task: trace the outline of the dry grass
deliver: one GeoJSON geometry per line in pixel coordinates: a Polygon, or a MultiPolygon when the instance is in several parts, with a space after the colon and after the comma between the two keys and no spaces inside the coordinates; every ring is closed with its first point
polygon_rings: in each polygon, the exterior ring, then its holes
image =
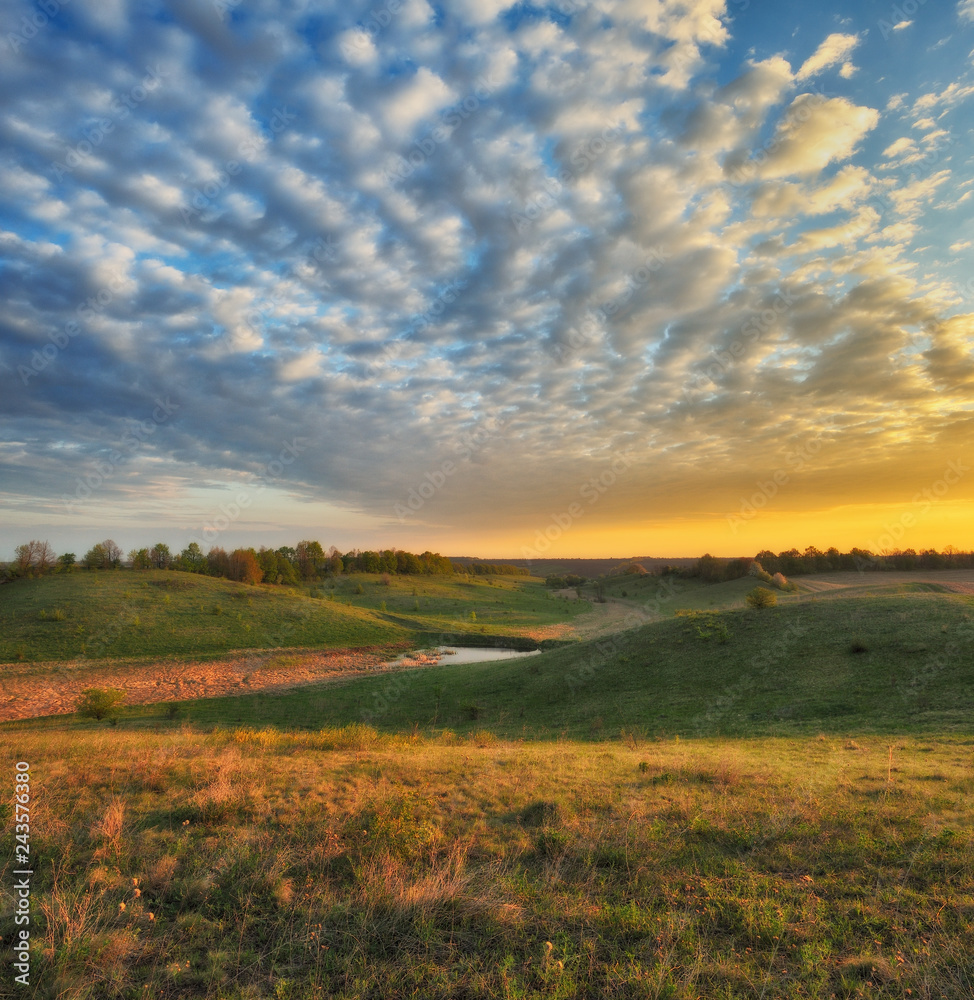
{"type": "MultiPolygon", "coordinates": [[[[858,735],[858,753],[847,752],[844,739],[521,744],[478,733],[471,738],[383,736],[361,725],[340,730],[290,734],[267,730],[9,733],[9,754],[34,763],[37,845],[42,858],[35,881],[35,997],[322,997],[722,997],[957,997],[971,995],[974,889],[970,743],[960,737],[890,742],[858,735]]],[[[0,923],[5,938],[13,929],[9,904],[0,923]]]]}

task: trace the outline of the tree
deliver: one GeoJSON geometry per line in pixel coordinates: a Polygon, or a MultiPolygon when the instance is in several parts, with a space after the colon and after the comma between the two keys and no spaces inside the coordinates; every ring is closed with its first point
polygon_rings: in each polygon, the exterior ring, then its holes
{"type": "Polygon", "coordinates": [[[35,547],[40,543],[34,540],[17,546],[15,550],[15,559],[18,571],[22,576],[30,570],[34,562],[36,551],[35,547]]]}
{"type": "Polygon", "coordinates": [[[756,587],[746,595],[746,601],[748,606],[752,608],[759,609],[775,606],[777,603],[777,598],[774,592],[764,587],[756,587]]]}
{"type": "Polygon", "coordinates": [[[184,548],[180,554],[180,559],[184,569],[190,572],[201,572],[206,564],[206,557],[197,542],[193,541],[184,548]]]}
{"type": "Polygon", "coordinates": [[[258,561],[256,554],[252,549],[236,549],[229,558],[230,579],[254,585],[261,582],[263,578],[263,572],[258,561]]]}
{"type": "Polygon", "coordinates": [[[15,559],[19,575],[26,575],[32,570],[36,570],[40,573],[44,572],[55,564],[56,556],[48,541],[32,540],[27,543],[17,546],[15,550],[15,559]]]}
{"type": "Polygon", "coordinates": [[[76,554],[68,552],[61,555],[58,559],[58,564],[61,571],[70,571],[76,562],[76,554]]]}
{"type": "Polygon", "coordinates": [[[149,551],[146,547],[141,549],[134,549],[129,552],[128,557],[133,569],[140,570],[145,570],[151,568],[152,562],[149,551]]]}
{"type": "Polygon", "coordinates": [[[125,692],[118,689],[109,688],[105,689],[95,688],[90,688],[82,691],[76,702],[76,709],[79,717],[100,720],[107,717],[114,718],[119,707],[125,699],[125,692]]]}
{"type": "Polygon", "coordinates": [[[168,545],[164,543],[156,543],[150,551],[149,555],[153,565],[157,568],[162,569],[168,568],[171,564],[172,558],[168,545]]]}
{"type": "Polygon", "coordinates": [[[207,571],[209,575],[216,576],[228,577],[230,570],[230,562],[229,557],[226,552],[222,547],[212,547],[207,554],[207,571]]]}
{"type": "Polygon", "coordinates": [[[84,564],[87,569],[92,570],[105,568],[107,561],[107,555],[103,543],[97,543],[84,555],[84,564]]]}
{"type": "Polygon", "coordinates": [[[325,555],[320,543],[316,541],[305,540],[298,543],[295,557],[301,576],[306,580],[316,578],[325,561],[325,555]]]}
{"type": "Polygon", "coordinates": [[[36,564],[38,571],[42,573],[55,565],[56,559],[56,555],[53,549],[48,542],[45,541],[40,543],[37,551],[36,564]]]}
{"type": "Polygon", "coordinates": [[[101,543],[105,553],[106,567],[108,568],[117,569],[121,562],[123,553],[121,547],[116,544],[112,539],[107,539],[101,543]]]}

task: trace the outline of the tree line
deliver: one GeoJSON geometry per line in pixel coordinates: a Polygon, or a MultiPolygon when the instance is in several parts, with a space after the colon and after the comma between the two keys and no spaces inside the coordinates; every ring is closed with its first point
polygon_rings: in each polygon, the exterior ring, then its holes
{"type": "MultiPolygon", "coordinates": [[[[91,547],[80,560],[70,551],[57,557],[48,542],[33,540],[15,548],[15,561],[6,567],[8,576],[34,576],[53,571],[66,572],[81,568],[92,570],[112,570],[127,566],[134,570],[169,569],[202,574],[250,583],[294,584],[354,572],[396,575],[452,574],[456,570],[448,558],[429,551],[418,554],[395,549],[340,552],[334,545],[326,552],[319,542],[308,540],[275,549],[240,548],[228,551],[216,545],[204,553],[198,543],[192,541],[180,552],[173,552],[166,543],[131,550],[125,559],[121,548],[110,538],[91,547]]],[[[477,573],[489,572],[478,565],[477,573]]]]}
{"type": "Polygon", "coordinates": [[[694,567],[681,571],[664,567],[662,572],[682,573],[711,582],[719,582],[743,577],[761,571],[772,575],[781,574],[786,577],[806,574],[845,571],[871,572],[958,569],[974,569],[974,551],[963,552],[949,545],[941,552],[931,548],[918,551],[911,548],[884,552],[877,554],[865,549],[855,548],[843,553],[833,546],[824,552],[810,545],[802,552],[795,548],[777,553],[767,550],[759,551],[755,557],[721,558],[706,554],[699,559],[694,567]]]}

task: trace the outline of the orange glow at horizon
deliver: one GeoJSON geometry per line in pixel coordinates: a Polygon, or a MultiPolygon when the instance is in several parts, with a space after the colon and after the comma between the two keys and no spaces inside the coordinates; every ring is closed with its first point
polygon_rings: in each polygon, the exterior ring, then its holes
{"type": "Polygon", "coordinates": [[[653,522],[643,521],[611,526],[575,524],[560,532],[556,526],[549,526],[548,546],[540,531],[511,533],[499,531],[482,534],[457,534],[439,541],[439,551],[445,554],[475,556],[487,559],[602,558],[627,558],[631,556],[652,556],[660,558],[698,557],[706,552],[719,557],[753,555],[765,548],[778,552],[812,546],[823,551],[833,546],[844,552],[856,547],[878,553],[893,549],[942,550],[951,545],[960,550],[974,549],[974,504],[969,501],[943,501],[927,505],[895,504],[862,504],[808,512],[765,512],[733,525],[724,515],[653,522]]]}

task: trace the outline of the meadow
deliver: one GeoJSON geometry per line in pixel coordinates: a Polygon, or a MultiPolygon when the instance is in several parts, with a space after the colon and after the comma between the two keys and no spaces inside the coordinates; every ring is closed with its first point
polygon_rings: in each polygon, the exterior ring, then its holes
{"type": "Polygon", "coordinates": [[[545,630],[571,619],[584,609],[550,597],[541,580],[524,578],[504,579],[434,576],[387,579],[371,574],[353,574],[323,583],[293,587],[246,584],[171,570],[130,571],[122,570],[59,574],[7,583],[0,592],[0,663],[106,658],[201,657],[234,650],[309,647],[339,648],[397,646],[421,633],[466,632],[487,635],[545,635],[545,630]]]}
{"type": "MultiPolygon", "coordinates": [[[[293,691],[124,708],[115,725],[62,716],[0,726],[6,759],[31,761],[36,809],[35,974],[27,997],[423,998],[950,998],[974,995],[974,760],[974,597],[908,581],[786,596],[775,609],[746,609],[741,580],[707,587],[686,581],[666,599],[654,577],[609,584],[610,605],[637,610],[632,627],[514,661],[387,672],[293,691]]],[[[521,580],[507,581],[490,606],[487,585],[471,594],[486,614],[513,610],[525,629],[580,624],[600,608],[550,598],[521,580]]],[[[387,623],[397,603],[425,596],[346,581],[359,607],[301,594],[289,598],[387,623]]],[[[434,603],[458,601],[459,588],[427,595],[432,615],[470,616],[434,603]]],[[[12,905],[5,897],[0,936],[12,934],[12,905]]],[[[7,799],[3,856],[14,854],[7,799]]],[[[0,977],[10,982],[10,957],[3,954],[0,977]]]]}

